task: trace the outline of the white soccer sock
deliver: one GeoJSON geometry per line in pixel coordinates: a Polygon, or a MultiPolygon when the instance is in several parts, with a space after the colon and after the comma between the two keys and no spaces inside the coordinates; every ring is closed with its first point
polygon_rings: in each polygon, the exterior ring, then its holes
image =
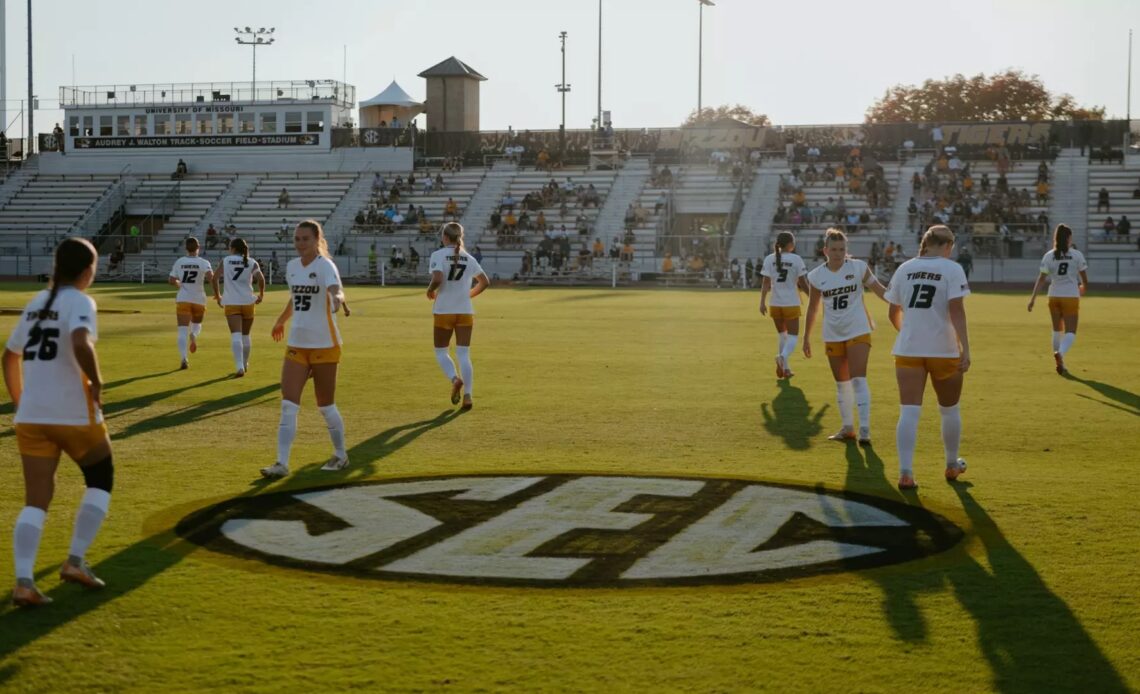
{"type": "Polygon", "coordinates": [[[323,416],[324,416],[335,453],[337,457],[343,459],[347,457],[345,446],[345,427],[343,419],[338,410],[335,404],[318,408],[323,416]]]}
{"type": "Polygon", "coordinates": [[[869,431],[871,418],[871,401],[868,383],[866,377],[853,377],[851,381],[856,406],[858,412],[860,429],[869,431]]]}
{"type": "Polygon", "coordinates": [[[192,323],[190,332],[196,340],[202,332],[203,323],[192,323]]]}
{"type": "Polygon", "coordinates": [[[289,462],[291,446],[295,437],[297,428],[297,419],[300,408],[299,404],[284,399],[281,404],[281,415],[278,436],[278,451],[277,462],[287,467],[289,462]]]}
{"type": "Polygon", "coordinates": [[[913,460],[917,437],[917,432],[922,406],[918,405],[901,405],[896,432],[896,445],[899,457],[899,463],[900,473],[913,476],[913,460]]]}
{"type": "Polygon", "coordinates": [[[15,526],[13,544],[16,579],[30,581],[34,579],[34,568],[46,515],[46,511],[37,507],[25,506],[18,516],[15,526]]]}
{"type": "Polygon", "coordinates": [[[249,362],[252,349],[252,341],[250,335],[242,335],[242,344],[243,366],[248,367],[249,362]]]}
{"type": "Polygon", "coordinates": [[[786,360],[794,353],[798,340],[798,335],[792,334],[788,334],[785,341],[780,355],[786,360]]]}
{"type": "Polygon", "coordinates": [[[787,342],[788,337],[788,333],[784,332],[778,332],[778,349],[777,354],[782,356],[784,353],[784,349],[787,342]]]}
{"type": "Polygon", "coordinates": [[[460,372],[464,383],[463,389],[465,395],[471,395],[473,391],[472,389],[473,377],[473,366],[470,355],[470,347],[456,346],[456,356],[459,363],[460,372]]]}
{"type": "Polygon", "coordinates": [[[435,348],[434,350],[437,361],[445,376],[450,381],[455,379],[457,375],[455,364],[450,357],[447,348],[435,348]]]}
{"type": "Polygon", "coordinates": [[[231,350],[235,362],[236,370],[240,372],[244,371],[244,359],[241,333],[231,333],[231,350]]]}
{"type": "Polygon", "coordinates": [[[188,345],[190,329],[188,326],[178,326],[178,347],[182,360],[186,360],[188,357],[188,345]]]}
{"type": "Polygon", "coordinates": [[[76,517],[69,553],[71,557],[82,560],[91,544],[94,540],[108,512],[111,494],[103,489],[93,488],[86,488],[82,502],[76,517]]]}
{"type": "Polygon", "coordinates": [[[1076,332],[1066,332],[1061,340],[1060,346],[1059,350],[1062,356],[1066,355],[1075,341],[1076,336],[1076,332]]]}
{"type": "Polygon", "coordinates": [[[1061,341],[1063,333],[1058,331],[1052,331],[1052,348],[1053,352],[1058,352],[1060,349],[1061,341]]]}
{"type": "Polygon", "coordinates": [[[853,422],[854,390],[851,381],[836,382],[837,390],[837,402],[841,417],[843,428],[848,429],[853,428],[853,422]]]}
{"type": "Polygon", "coordinates": [[[957,463],[962,426],[959,405],[948,407],[940,407],[941,417],[941,433],[946,457],[947,465],[957,463]]]}

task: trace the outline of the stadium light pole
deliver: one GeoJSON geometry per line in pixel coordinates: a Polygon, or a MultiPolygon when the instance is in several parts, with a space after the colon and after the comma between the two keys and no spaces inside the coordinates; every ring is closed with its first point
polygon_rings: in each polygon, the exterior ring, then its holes
{"type": "Polygon", "coordinates": [[[597,121],[597,126],[602,126],[602,108],[602,0],[598,0],[598,82],[597,105],[597,111],[596,115],[597,121]]]}
{"type": "Polygon", "coordinates": [[[559,35],[561,43],[562,79],[560,84],[555,85],[557,91],[561,93],[561,120],[559,148],[560,159],[563,156],[565,148],[566,105],[566,95],[571,89],[571,85],[566,83],[566,45],[567,31],[562,31],[559,35]]]}
{"type": "Polygon", "coordinates": [[[24,132],[25,139],[24,148],[24,161],[35,151],[35,137],[31,134],[34,130],[34,110],[35,98],[33,94],[33,59],[32,18],[32,0],[27,1],[27,20],[28,64],[27,72],[28,102],[29,107],[28,116],[28,130],[24,132]]]}
{"type": "Polygon", "coordinates": [[[698,102],[697,113],[699,118],[702,106],[703,52],[703,10],[704,6],[715,6],[714,0],[699,0],[699,25],[698,58],[698,102]]]}
{"type": "Polygon", "coordinates": [[[256,50],[258,46],[268,46],[274,44],[275,38],[271,36],[275,31],[275,27],[270,27],[267,31],[264,27],[254,30],[247,26],[243,29],[233,27],[236,34],[235,40],[238,44],[251,46],[253,55],[252,84],[252,100],[256,102],[256,50]]]}

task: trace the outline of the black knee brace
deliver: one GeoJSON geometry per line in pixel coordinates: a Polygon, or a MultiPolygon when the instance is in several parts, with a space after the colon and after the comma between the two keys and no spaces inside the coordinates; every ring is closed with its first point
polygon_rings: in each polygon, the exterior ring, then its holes
{"type": "Polygon", "coordinates": [[[112,455],[109,453],[105,458],[94,464],[81,468],[85,481],[86,487],[100,489],[109,493],[112,492],[114,476],[114,468],[112,460],[112,455]]]}

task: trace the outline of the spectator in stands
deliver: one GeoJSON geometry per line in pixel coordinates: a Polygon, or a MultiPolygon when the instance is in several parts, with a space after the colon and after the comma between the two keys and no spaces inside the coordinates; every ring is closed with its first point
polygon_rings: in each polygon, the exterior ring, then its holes
{"type": "Polygon", "coordinates": [[[918,207],[916,199],[912,196],[907,206],[908,231],[914,233],[918,215],[918,207]]]}
{"type": "Polygon", "coordinates": [[[218,232],[212,223],[209,225],[205,235],[206,237],[206,246],[208,250],[215,249],[219,239],[218,232]]]}
{"type": "Polygon", "coordinates": [[[492,229],[497,230],[500,226],[502,222],[502,218],[501,214],[499,210],[494,210],[490,217],[490,225],[492,229]]]}
{"type": "Polygon", "coordinates": [[[418,229],[420,234],[429,234],[433,233],[434,229],[431,223],[426,216],[420,216],[418,229]]]}
{"type": "Polygon", "coordinates": [[[593,258],[603,258],[605,255],[605,247],[603,243],[600,239],[600,237],[596,237],[593,246],[593,258]]]}
{"type": "Polygon", "coordinates": [[[283,187],[278,197],[277,206],[278,209],[285,208],[283,209],[288,209],[289,206],[290,198],[287,188],[283,187]]]}
{"type": "Polygon", "coordinates": [[[175,172],[171,176],[171,180],[182,180],[187,174],[188,169],[185,163],[182,159],[179,159],[176,166],[175,172]]]}
{"type": "Polygon", "coordinates": [[[535,227],[536,231],[541,232],[547,232],[548,224],[543,210],[539,210],[539,211],[535,220],[535,227]]]}
{"type": "Polygon", "coordinates": [[[1038,204],[1047,204],[1049,199],[1049,191],[1050,187],[1047,180],[1039,180],[1036,184],[1036,199],[1038,204]]]}
{"type": "Polygon", "coordinates": [[[1131,229],[1131,224],[1126,215],[1122,215],[1120,220],[1115,227],[1119,238],[1123,241],[1127,242],[1128,241],[1131,229]]]}
{"type": "Polygon", "coordinates": [[[1102,187],[1098,193],[1098,198],[1096,211],[1099,212],[1101,211],[1110,212],[1110,199],[1109,192],[1106,187],[1102,187]]]}
{"type": "Polygon", "coordinates": [[[524,209],[518,219],[518,226],[520,230],[525,231],[531,231],[531,221],[530,217],[529,212],[524,209]]]}
{"type": "Polygon", "coordinates": [[[432,193],[434,186],[434,181],[429,174],[423,178],[422,189],[422,194],[426,195],[432,193]]]}
{"type": "Polygon", "coordinates": [[[276,235],[276,241],[285,241],[289,236],[291,231],[290,226],[286,218],[283,217],[281,221],[281,225],[276,235]]]}
{"type": "Polygon", "coordinates": [[[672,273],[674,270],[674,265],[671,254],[667,251],[662,262],[662,273],[672,273]]]}
{"type": "Polygon", "coordinates": [[[504,229],[510,234],[516,233],[518,226],[518,220],[512,211],[508,211],[503,221],[504,229]]]}
{"type": "Polygon", "coordinates": [[[1138,183],[1136,188],[1133,190],[1132,194],[1132,198],[1135,199],[1140,199],[1140,183],[1138,183]]]}
{"type": "Polygon", "coordinates": [[[957,261],[961,266],[965,275],[968,280],[972,270],[972,253],[967,245],[963,244],[960,248],[957,261]]]}
{"type": "Polygon", "coordinates": [[[117,270],[125,258],[125,254],[123,250],[123,242],[119,241],[116,246],[115,250],[110,254],[108,271],[113,272],[117,270]]]}
{"type": "Polygon", "coordinates": [[[458,204],[450,196],[445,206],[445,215],[449,217],[454,221],[458,221],[459,215],[458,204]]]}
{"type": "Polygon", "coordinates": [[[501,200],[500,211],[512,212],[516,204],[516,201],[509,191],[508,191],[501,200]]]}
{"type": "Polygon", "coordinates": [[[390,189],[388,199],[390,203],[397,204],[400,202],[401,194],[401,178],[399,176],[390,189]]]}
{"type": "Polygon", "coordinates": [[[405,223],[410,224],[414,224],[418,223],[418,213],[413,203],[409,203],[408,209],[405,213],[405,223]]]}
{"type": "Polygon", "coordinates": [[[397,117],[394,115],[389,125],[390,128],[395,129],[401,129],[402,125],[397,117]]]}
{"type": "Polygon", "coordinates": [[[615,260],[619,259],[621,251],[621,245],[617,236],[615,236],[612,241],[610,246],[609,253],[610,258],[615,260]]]}
{"type": "Polygon", "coordinates": [[[407,256],[407,263],[413,273],[417,271],[420,258],[419,254],[415,247],[409,244],[407,256]]]}

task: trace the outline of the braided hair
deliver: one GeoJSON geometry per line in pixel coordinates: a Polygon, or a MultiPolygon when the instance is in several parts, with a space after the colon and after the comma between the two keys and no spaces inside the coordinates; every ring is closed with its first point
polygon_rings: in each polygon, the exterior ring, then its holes
{"type": "Polygon", "coordinates": [[[463,242],[464,232],[462,225],[456,222],[448,222],[442,226],[441,232],[449,244],[455,244],[456,248],[456,252],[452,257],[452,276],[454,276],[457,268],[460,257],[460,252],[464,250],[464,246],[463,242]]]}
{"type": "Polygon", "coordinates": [[[36,321],[31,330],[31,334],[38,330],[40,322],[48,318],[51,312],[51,308],[62,284],[73,282],[79,278],[87,268],[91,267],[97,257],[94,247],[87,240],[76,237],[69,237],[62,240],[55,250],[53,270],[50,289],[46,303],[38,312],[36,321]]]}
{"type": "Polygon", "coordinates": [[[243,259],[243,267],[248,267],[249,263],[249,254],[248,245],[242,238],[234,238],[230,243],[230,249],[236,253],[241,255],[243,259]]]}
{"type": "Polygon", "coordinates": [[[778,274],[781,267],[781,256],[783,248],[791,244],[795,244],[795,238],[792,232],[786,231],[782,231],[777,234],[775,245],[775,268],[778,274]]]}
{"type": "Polygon", "coordinates": [[[1072,229],[1068,226],[1064,224],[1058,224],[1055,229],[1053,254],[1054,260],[1058,259],[1067,253],[1071,247],[1072,229]]]}

